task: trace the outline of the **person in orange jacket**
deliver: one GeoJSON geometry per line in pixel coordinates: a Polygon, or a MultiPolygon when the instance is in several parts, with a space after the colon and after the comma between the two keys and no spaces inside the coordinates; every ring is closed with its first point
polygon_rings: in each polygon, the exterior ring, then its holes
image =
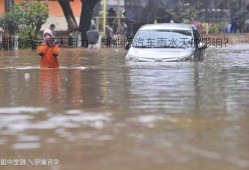
{"type": "Polygon", "coordinates": [[[59,55],[59,44],[55,44],[54,41],[54,40],[52,37],[52,32],[50,29],[46,29],[43,34],[43,38],[44,42],[41,44],[39,46],[37,50],[38,55],[42,56],[41,57],[40,62],[40,67],[43,68],[59,68],[59,64],[57,56],[59,55]]]}

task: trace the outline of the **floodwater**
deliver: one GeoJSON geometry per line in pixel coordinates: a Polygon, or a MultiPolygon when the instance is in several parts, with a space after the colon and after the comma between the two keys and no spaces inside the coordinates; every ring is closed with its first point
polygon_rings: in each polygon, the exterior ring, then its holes
{"type": "Polygon", "coordinates": [[[98,50],[78,49],[61,49],[60,58],[61,69],[39,69],[39,58],[33,50],[21,50],[14,52],[0,51],[0,170],[7,170],[166,170],[249,170],[249,45],[231,45],[223,48],[209,48],[205,62],[161,63],[125,63],[125,58],[126,51],[122,49],[102,49],[98,50]]]}

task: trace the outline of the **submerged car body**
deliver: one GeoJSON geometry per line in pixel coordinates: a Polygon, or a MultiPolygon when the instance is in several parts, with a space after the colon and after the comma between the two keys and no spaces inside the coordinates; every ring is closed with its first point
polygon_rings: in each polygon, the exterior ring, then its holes
{"type": "Polygon", "coordinates": [[[173,61],[200,61],[204,59],[205,53],[205,49],[206,47],[202,41],[202,37],[194,25],[182,24],[170,23],[168,24],[148,24],[141,27],[136,34],[126,56],[126,61],[135,61],[133,62],[150,61],[164,62],[173,61]]]}

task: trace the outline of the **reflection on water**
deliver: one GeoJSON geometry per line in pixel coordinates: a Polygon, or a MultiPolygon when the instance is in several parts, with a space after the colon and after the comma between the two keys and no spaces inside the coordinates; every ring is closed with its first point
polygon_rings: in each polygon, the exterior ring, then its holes
{"type": "Polygon", "coordinates": [[[0,169],[12,170],[19,169],[26,169],[90,170],[126,170],[143,169],[147,170],[156,169],[201,170],[217,169],[222,170],[249,169],[248,124],[249,102],[249,70],[248,45],[235,45],[220,49],[209,49],[207,59],[200,63],[189,62],[183,63],[132,63],[126,64],[124,58],[126,51],[119,49],[103,49],[99,50],[77,49],[62,49],[60,57],[61,69],[39,69],[39,58],[34,51],[22,50],[18,52],[0,51],[0,159],[47,159],[58,159],[60,164],[52,166],[32,166],[29,161],[25,166],[0,166],[0,169]]]}

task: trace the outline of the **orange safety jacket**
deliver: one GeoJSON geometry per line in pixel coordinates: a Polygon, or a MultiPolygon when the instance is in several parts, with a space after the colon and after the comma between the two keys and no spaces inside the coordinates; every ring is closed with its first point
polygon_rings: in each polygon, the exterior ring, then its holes
{"type": "Polygon", "coordinates": [[[50,46],[48,45],[44,42],[45,43],[40,44],[37,50],[38,55],[42,56],[41,57],[40,62],[40,67],[43,68],[59,68],[59,63],[57,57],[59,54],[59,45],[55,44],[57,45],[50,46]]]}

